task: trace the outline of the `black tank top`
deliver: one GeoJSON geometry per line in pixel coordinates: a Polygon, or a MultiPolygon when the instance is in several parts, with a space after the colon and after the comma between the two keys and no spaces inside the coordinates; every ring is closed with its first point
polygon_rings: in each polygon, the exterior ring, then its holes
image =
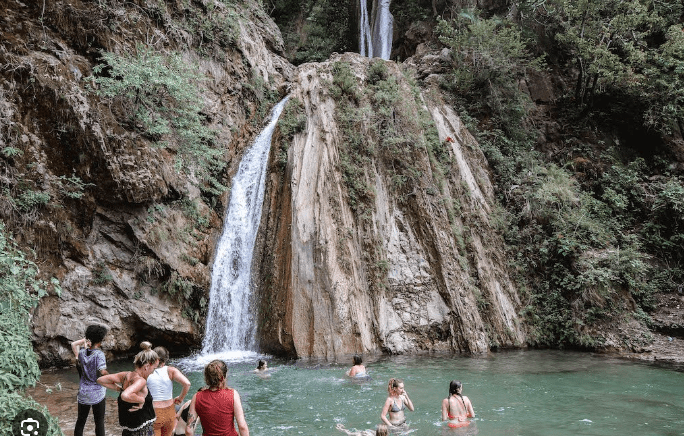
{"type": "Polygon", "coordinates": [[[119,423],[123,429],[131,431],[138,430],[148,424],[155,421],[156,417],[153,405],[153,399],[149,389],[142,408],[132,412],[129,411],[130,408],[135,406],[139,403],[130,403],[123,400],[120,394],[117,399],[118,407],[119,423]]]}

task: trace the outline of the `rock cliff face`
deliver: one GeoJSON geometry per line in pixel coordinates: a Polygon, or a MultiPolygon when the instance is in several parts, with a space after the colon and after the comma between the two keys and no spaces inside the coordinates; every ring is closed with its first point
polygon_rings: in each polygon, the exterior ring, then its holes
{"type": "Polygon", "coordinates": [[[221,214],[226,196],[212,199],[201,194],[189,177],[174,170],[174,151],[152,146],[150,139],[131,128],[120,115],[123,110],[100,99],[87,87],[86,80],[103,51],[133,54],[141,43],[161,53],[178,52],[188,64],[195,64],[205,80],[199,84],[205,104],[204,115],[218,132],[216,143],[222,146],[228,166],[223,176],[226,183],[240,159],[234,159],[249,143],[269,106],[266,96],[287,84],[292,67],[275,53],[283,49],[279,30],[256,3],[249,1],[230,7],[220,1],[187,5],[171,2],[65,1],[44,2],[1,0],[0,89],[0,144],[3,194],[0,198],[2,218],[21,246],[34,250],[43,276],[59,278],[63,293],[43,298],[33,317],[34,340],[42,365],[59,364],[70,360],[69,342],[83,336],[87,323],[104,323],[112,330],[103,347],[114,356],[133,352],[143,338],[181,353],[202,342],[203,320],[198,315],[206,304],[211,259],[217,234],[221,232],[221,214]],[[64,195],[72,187],[67,178],[83,182],[81,198],[64,195]],[[199,16],[203,18],[203,32],[192,32],[199,16]],[[37,195],[49,201],[30,202],[37,195]]]}
{"type": "Polygon", "coordinates": [[[344,105],[331,94],[335,64],[348,64],[359,96],[354,109],[371,116],[379,103],[369,74],[370,60],[353,54],[337,55],[326,62],[293,67],[278,55],[284,47],[278,29],[253,0],[230,6],[222,2],[151,2],[85,1],[25,2],[0,0],[4,12],[0,50],[0,162],[2,191],[0,213],[19,244],[34,251],[43,276],[59,278],[63,293],[44,298],[33,315],[34,340],[43,366],[70,361],[69,342],[81,337],[89,323],[104,323],[112,330],[103,347],[114,357],[131,353],[144,338],[182,354],[201,342],[213,254],[228,196],[206,196],[195,185],[192,178],[174,170],[175,150],[152,146],[151,139],[132,128],[121,115],[125,109],[98,98],[85,84],[102,52],[131,53],[141,43],[163,53],[175,52],[199,68],[206,120],[215,129],[228,166],[220,177],[227,186],[245,148],[257,133],[270,105],[287,92],[303,104],[308,126],[291,140],[283,136],[274,144],[257,255],[254,259],[258,288],[259,334],[263,351],[280,354],[332,358],[354,352],[408,353],[437,350],[482,353],[493,347],[516,347],[525,345],[525,332],[516,315],[521,303],[507,274],[501,239],[495,227],[496,210],[485,158],[457,116],[440,98],[436,89],[419,90],[411,77],[428,78],[439,72],[445,55],[424,56],[403,66],[384,62],[384,82],[397,87],[405,106],[375,121],[359,121],[364,144],[381,143],[379,125],[401,121],[408,132],[399,142],[417,141],[402,157],[382,149],[359,162],[349,152],[350,130],[341,123],[344,105]],[[367,190],[363,208],[352,197],[349,175],[343,169],[348,160],[367,190]],[[82,182],[83,197],[69,196],[70,180],[82,182]],[[47,202],[27,203],[27,192],[49,196],[47,202]],[[443,153],[438,160],[425,144],[430,142],[443,153]],[[396,172],[403,158],[411,162],[409,170],[396,172]]]}
{"type": "MultiPolygon", "coordinates": [[[[334,63],[350,64],[356,87],[362,91],[369,87],[367,73],[371,60],[349,53],[323,63],[300,65],[291,86],[291,98],[303,101],[307,122],[306,130],[296,135],[287,149],[286,169],[273,163],[262,222],[261,256],[254,260],[260,263],[261,345],[268,352],[332,358],[354,352],[384,352],[399,353],[441,350],[482,353],[494,346],[511,347],[524,345],[526,335],[516,316],[521,303],[506,271],[502,242],[492,222],[495,212],[492,188],[483,154],[456,114],[428,92],[416,96],[418,105],[404,116],[419,118],[421,109],[430,115],[440,141],[448,150],[449,157],[444,180],[438,181],[427,148],[415,150],[403,158],[412,159],[421,174],[405,199],[395,187],[390,169],[380,156],[367,162],[363,175],[375,194],[368,216],[360,217],[350,205],[349,194],[342,172],[345,135],[337,121],[340,109],[331,94],[334,63]],[[453,215],[450,206],[459,202],[460,210],[453,215]]],[[[414,91],[397,64],[387,62],[388,75],[397,79],[401,98],[414,100],[414,91]]],[[[357,109],[364,112],[371,104],[362,99],[357,109]]],[[[282,144],[273,146],[274,155],[286,145],[282,144]]]]}

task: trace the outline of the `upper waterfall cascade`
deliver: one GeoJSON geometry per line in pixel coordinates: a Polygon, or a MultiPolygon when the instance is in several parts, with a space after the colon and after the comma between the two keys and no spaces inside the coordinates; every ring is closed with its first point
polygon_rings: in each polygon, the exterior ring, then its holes
{"type": "Polygon", "coordinates": [[[393,17],[389,10],[391,0],[373,0],[372,7],[369,15],[367,0],[360,0],[360,18],[359,22],[360,34],[360,54],[369,57],[379,57],[386,60],[390,58],[393,36],[393,17]]]}
{"type": "Polygon", "coordinates": [[[252,146],[245,154],[233,180],[228,208],[224,223],[223,233],[218,243],[211,278],[209,310],[202,353],[206,354],[242,350],[253,350],[256,346],[256,328],[252,311],[252,297],[251,268],[253,251],[260,222],[264,194],[266,173],[272,136],[278,119],[287,101],[287,96],[273,108],[269,123],[259,135],[252,146]]]}

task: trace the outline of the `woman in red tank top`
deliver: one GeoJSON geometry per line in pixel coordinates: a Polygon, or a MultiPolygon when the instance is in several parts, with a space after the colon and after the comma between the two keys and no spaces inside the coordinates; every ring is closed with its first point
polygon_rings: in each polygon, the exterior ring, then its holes
{"type": "Polygon", "coordinates": [[[199,417],[202,423],[203,434],[209,436],[249,436],[249,430],[245,419],[239,394],[235,390],[226,387],[227,366],[222,360],[214,360],[205,367],[204,374],[205,381],[208,387],[196,393],[193,397],[190,404],[187,424],[185,432],[186,436],[193,436],[196,423],[199,417]],[[239,430],[236,432],[235,422],[239,430]]]}

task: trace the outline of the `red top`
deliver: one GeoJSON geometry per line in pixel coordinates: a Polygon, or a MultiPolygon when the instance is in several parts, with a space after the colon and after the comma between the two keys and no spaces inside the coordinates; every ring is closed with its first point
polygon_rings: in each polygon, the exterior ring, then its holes
{"type": "Polygon", "coordinates": [[[195,409],[200,420],[204,435],[211,436],[238,436],[234,423],[234,390],[226,388],[215,391],[207,390],[201,391],[196,394],[195,409]]]}

